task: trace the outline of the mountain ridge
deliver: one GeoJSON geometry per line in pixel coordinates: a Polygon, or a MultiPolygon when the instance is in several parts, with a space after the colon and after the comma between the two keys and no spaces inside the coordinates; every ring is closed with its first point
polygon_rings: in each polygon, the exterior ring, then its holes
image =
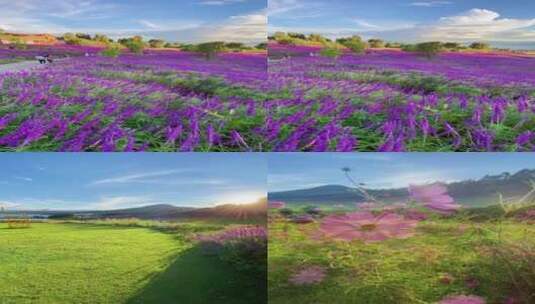
{"type": "MultiPolygon", "coordinates": [[[[498,193],[507,198],[521,196],[531,190],[530,181],[535,181],[535,169],[523,169],[513,174],[506,172],[495,175],[487,175],[479,179],[469,179],[457,182],[445,183],[448,188],[448,193],[458,202],[464,205],[476,207],[490,205],[498,203],[498,193]]],[[[311,188],[277,192],[270,192],[268,195],[269,200],[283,201],[289,204],[307,203],[325,205],[343,204],[364,202],[365,198],[355,189],[351,187],[340,185],[326,185],[311,188]]],[[[381,189],[366,189],[367,192],[378,200],[390,203],[405,201],[409,198],[408,188],[385,188],[381,189]]]]}

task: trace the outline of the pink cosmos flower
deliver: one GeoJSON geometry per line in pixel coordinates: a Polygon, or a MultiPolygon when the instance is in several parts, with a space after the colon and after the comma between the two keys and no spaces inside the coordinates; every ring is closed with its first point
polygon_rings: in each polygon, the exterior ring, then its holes
{"type": "Polygon", "coordinates": [[[472,296],[474,295],[467,296],[463,295],[459,295],[457,296],[451,296],[446,298],[439,302],[439,304],[485,304],[486,302],[484,299],[478,296],[472,296]]]}
{"type": "Polygon", "coordinates": [[[412,185],[409,187],[409,191],[412,198],[416,201],[422,204],[427,208],[435,212],[442,214],[448,215],[452,214],[458,210],[462,206],[455,203],[453,198],[448,195],[446,186],[439,183],[424,185],[418,186],[412,185]]]}
{"type": "Polygon", "coordinates": [[[297,285],[303,285],[316,284],[322,282],[326,275],[323,267],[316,266],[312,266],[307,268],[303,269],[296,273],[291,276],[289,280],[292,284],[297,285]]]}
{"type": "Polygon", "coordinates": [[[362,210],[372,210],[381,208],[382,207],[378,204],[373,202],[364,202],[362,203],[358,203],[356,204],[357,208],[361,209],[362,210]]]}
{"type": "Polygon", "coordinates": [[[357,239],[367,242],[376,242],[385,240],[391,238],[408,238],[414,234],[414,229],[419,221],[407,219],[400,215],[392,213],[384,213],[377,216],[370,212],[366,211],[349,213],[344,215],[330,215],[324,219],[320,226],[320,230],[325,236],[346,241],[357,239]]]}
{"type": "Polygon", "coordinates": [[[271,201],[268,203],[268,207],[271,209],[280,209],[285,207],[287,205],[283,202],[279,201],[271,201]]]}
{"type": "Polygon", "coordinates": [[[314,222],[314,218],[310,215],[297,215],[299,216],[295,216],[292,220],[293,223],[301,224],[305,224],[314,222]]]}
{"type": "Polygon", "coordinates": [[[517,215],[516,218],[521,221],[530,221],[535,220],[535,209],[531,209],[533,210],[528,210],[524,212],[517,215]]]}
{"type": "Polygon", "coordinates": [[[383,209],[386,210],[398,210],[403,209],[407,207],[407,204],[397,202],[399,203],[394,203],[390,205],[385,206],[383,209]]]}
{"type": "Polygon", "coordinates": [[[427,219],[428,217],[428,215],[426,213],[416,209],[408,209],[410,210],[406,210],[404,213],[405,218],[413,220],[422,221],[427,219]]]}
{"type": "Polygon", "coordinates": [[[469,288],[474,289],[478,287],[479,285],[479,280],[473,277],[469,277],[465,279],[465,285],[469,288]]]}

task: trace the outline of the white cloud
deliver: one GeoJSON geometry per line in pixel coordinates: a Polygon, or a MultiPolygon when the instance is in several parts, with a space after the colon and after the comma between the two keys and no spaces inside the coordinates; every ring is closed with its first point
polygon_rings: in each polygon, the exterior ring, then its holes
{"type": "Polygon", "coordinates": [[[360,19],[353,19],[354,22],[358,25],[365,28],[380,28],[380,26],[373,24],[370,23],[364,20],[360,19]]]}
{"type": "MultiPolygon", "coordinates": [[[[161,38],[166,40],[193,43],[215,40],[233,41],[253,44],[265,41],[267,36],[267,13],[265,9],[261,11],[255,11],[242,15],[232,16],[222,21],[214,22],[180,18],[169,20],[150,20],[141,18],[130,20],[131,24],[121,28],[108,26],[96,19],[115,18],[122,8],[116,4],[107,3],[103,0],[66,0],[50,1],[43,5],[43,1],[33,0],[0,0],[0,28],[12,32],[62,34],[69,32],[80,32],[92,34],[105,34],[115,39],[127,36],[141,35],[149,39],[154,38],[161,38]],[[70,23],[61,22],[61,19],[71,21],[70,23]],[[83,24],[69,26],[64,24],[83,24]]],[[[199,4],[211,6],[245,2],[247,0],[221,0],[217,1],[198,1],[199,4]]]]}
{"type": "Polygon", "coordinates": [[[13,202],[7,201],[0,201],[0,209],[15,209],[21,206],[21,204],[13,202]]]}
{"type": "Polygon", "coordinates": [[[187,169],[183,169],[179,170],[168,170],[131,174],[101,179],[93,181],[88,186],[110,185],[131,184],[144,184],[168,186],[196,186],[200,185],[207,186],[225,186],[230,185],[228,181],[223,179],[209,178],[200,178],[202,177],[195,178],[190,175],[195,171],[187,169]]]}
{"type": "Polygon", "coordinates": [[[257,12],[254,12],[250,14],[244,15],[231,16],[227,21],[219,25],[209,25],[198,29],[199,37],[206,41],[224,40],[228,41],[247,42],[264,42],[267,38],[267,16],[265,10],[257,12]]]}
{"type": "Polygon", "coordinates": [[[290,19],[297,19],[317,17],[323,15],[323,8],[325,7],[326,3],[316,1],[304,0],[268,0],[268,13],[269,17],[281,18],[290,19]]]}
{"type": "Polygon", "coordinates": [[[392,173],[374,180],[370,180],[366,183],[367,187],[376,188],[405,188],[412,184],[425,184],[435,182],[441,182],[450,183],[458,180],[454,175],[452,171],[446,170],[426,170],[424,171],[411,171],[395,173],[392,173]]]}
{"type": "Polygon", "coordinates": [[[453,2],[449,1],[418,1],[416,2],[412,2],[408,5],[410,6],[423,7],[435,7],[453,4],[453,2]]]}
{"type": "Polygon", "coordinates": [[[24,181],[27,182],[32,182],[33,180],[32,178],[21,176],[15,176],[14,178],[18,180],[24,181]]]}
{"type": "Polygon", "coordinates": [[[142,173],[132,174],[119,176],[110,178],[100,179],[93,182],[89,185],[113,184],[136,183],[144,183],[147,179],[157,177],[164,177],[172,175],[176,175],[176,174],[189,172],[189,170],[161,170],[163,171],[158,171],[142,173]]]}
{"type": "Polygon", "coordinates": [[[219,6],[232,4],[244,2],[247,0],[203,0],[205,1],[200,1],[200,3],[198,4],[204,5],[219,6]]]}
{"type": "Polygon", "coordinates": [[[447,16],[440,18],[434,22],[424,24],[420,24],[401,29],[381,31],[370,31],[366,33],[369,35],[376,35],[388,40],[394,40],[404,42],[414,42],[434,40],[464,42],[482,41],[495,42],[535,42],[535,18],[531,19],[520,19],[502,18],[498,12],[485,9],[475,8],[453,16],[447,16]]]}
{"type": "Polygon", "coordinates": [[[151,29],[159,29],[160,27],[160,26],[155,24],[155,23],[145,20],[139,20],[139,23],[144,26],[151,29]]]}
{"type": "Polygon", "coordinates": [[[488,40],[496,39],[497,35],[520,29],[525,29],[535,25],[535,19],[516,19],[500,18],[500,14],[496,12],[484,9],[478,9],[476,8],[455,16],[445,17],[441,18],[432,28],[429,34],[430,37],[445,37],[442,39],[450,39],[471,40],[475,39],[488,40]]]}

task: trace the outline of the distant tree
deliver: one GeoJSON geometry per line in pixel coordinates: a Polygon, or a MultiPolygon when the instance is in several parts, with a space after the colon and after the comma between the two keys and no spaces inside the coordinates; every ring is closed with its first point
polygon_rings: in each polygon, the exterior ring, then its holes
{"type": "Polygon", "coordinates": [[[214,42],[210,42],[198,44],[196,48],[199,53],[203,54],[205,58],[209,60],[215,57],[218,53],[223,51],[225,48],[225,43],[223,42],[218,41],[214,42]]]}
{"type": "Polygon", "coordinates": [[[180,48],[182,51],[189,52],[198,52],[197,45],[191,44],[183,44],[185,45],[181,45],[180,48]]]}
{"type": "Polygon", "coordinates": [[[401,48],[401,44],[400,43],[392,42],[388,42],[390,43],[386,43],[385,46],[387,48],[401,48]]]}
{"type": "Polygon", "coordinates": [[[121,52],[121,45],[117,43],[111,43],[107,45],[107,46],[101,53],[102,56],[110,57],[115,58],[119,56],[121,52]]]}
{"type": "Polygon", "coordinates": [[[81,33],[76,33],[75,36],[81,39],[91,40],[91,36],[89,34],[81,33]]]}
{"type": "Polygon", "coordinates": [[[442,43],[440,42],[426,42],[422,43],[416,44],[415,51],[423,55],[428,58],[431,58],[439,54],[442,50],[442,43]]]}
{"type": "Polygon", "coordinates": [[[341,50],[337,47],[334,45],[326,45],[325,47],[320,50],[320,55],[324,57],[335,59],[337,59],[341,54],[341,50]]]}
{"type": "Polygon", "coordinates": [[[63,41],[64,40],[66,44],[73,45],[80,45],[82,41],[79,37],[74,34],[70,33],[66,33],[63,37],[63,41]]]}
{"type": "Polygon", "coordinates": [[[337,41],[349,49],[354,53],[360,54],[364,52],[367,47],[366,41],[365,43],[360,36],[355,35],[349,38],[345,38],[339,39],[337,41]]]}
{"type": "Polygon", "coordinates": [[[289,36],[291,38],[306,40],[307,38],[305,34],[299,33],[288,33],[287,36],[289,36]]]}
{"type": "Polygon", "coordinates": [[[287,33],[281,32],[276,32],[273,37],[274,37],[274,39],[278,41],[280,39],[288,37],[286,34],[287,33]]]}
{"type": "Polygon", "coordinates": [[[127,39],[126,43],[124,44],[132,53],[141,54],[142,54],[145,46],[145,44],[142,37],[140,36],[134,36],[134,37],[127,39]]]}
{"type": "Polygon", "coordinates": [[[321,35],[319,34],[311,34],[308,36],[308,40],[312,42],[316,42],[323,43],[327,42],[327,39],[321,35]]]}
{"type": "Polygon", "coordinates": [[[266,50],[268,45],[267,43],[261,43],[257,45],[256,44],[255,48],[263,50],[266,50]]]}
{"type": "Polygon", "coordinates": [[[471,50],[472,49],[481,50],[485,50],[490,49],[490,45],[487,43],[479,42],[475,42],[470,45],[471,50]]]}
{"type": "Polygon", "coordinates": [[[417,51],[416,46],[415,44],[401,44],[400,46],[401,50],[405,51],[406,52],[415,52],[417,51]]]}
{"type": "Polygon", "coordinates": [[[461,44],[454,42],[447,42],[443,44],[443,47],[447,49],[453,50],[457,50],[461,48],[461,44]]]}
{"type": "Polygon", "coordinates": [[[106,44],[113,42],[114,41],[106,36],[107,35],[96,34],[93,38],[94,41],[106,44]]]}
{"type": "Polygon", "coordinates": [[[165,42],[164,48],[180,48],[183,46],[179,43],[175,42],[167,42],[166,44],[165,42]]]}
{"type": "Polygon", "coordinates": [[[368,42],[370,47],[373,48],[381,48],[385,47],[385,44],[383,40],[379,39],[369,39],[368,42]]]}
{"type": "Polygon", "coordinates": [[[162,48],[164,47],[166,43],[165,40],[159,39],[152,39],[148,41],[150,47],[155,48],[162,48]]]}
{"type": "Polygon", "coordinates": [[[235,42],[230,42],[225,44],[225,47],[229,49],[238,50],[244,49],[246,47],[243,43],[235,42]]]}
{"type": "Polygon", "coordinates": [[[14,49],[20,50],[24,50],[27,49],[27,45],[25,41],[19,38],[15,38],[11,40],[11,44],[13,45],[14,49]]]}
{"type": "Polygon", "coordinates": [[[282,32],[276,32],[273,37],[275,41],[276,41],[280,44],[287,45],[293,45],[294,43],[294,42],[293,38],[289,37],[286,33],[282,32]]]}

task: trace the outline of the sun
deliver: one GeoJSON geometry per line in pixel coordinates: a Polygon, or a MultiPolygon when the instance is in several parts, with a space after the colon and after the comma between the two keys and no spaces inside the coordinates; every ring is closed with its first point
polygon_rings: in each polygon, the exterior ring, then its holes
{"type": "Polygon", "coordinates": [[[225,193],[217,198],[219,204],[234,204],[239,205],[250,204],[256,202],[262,198],[267,196],[267,192],[257,191],[238,191],[234,192],[225,193]]]}

